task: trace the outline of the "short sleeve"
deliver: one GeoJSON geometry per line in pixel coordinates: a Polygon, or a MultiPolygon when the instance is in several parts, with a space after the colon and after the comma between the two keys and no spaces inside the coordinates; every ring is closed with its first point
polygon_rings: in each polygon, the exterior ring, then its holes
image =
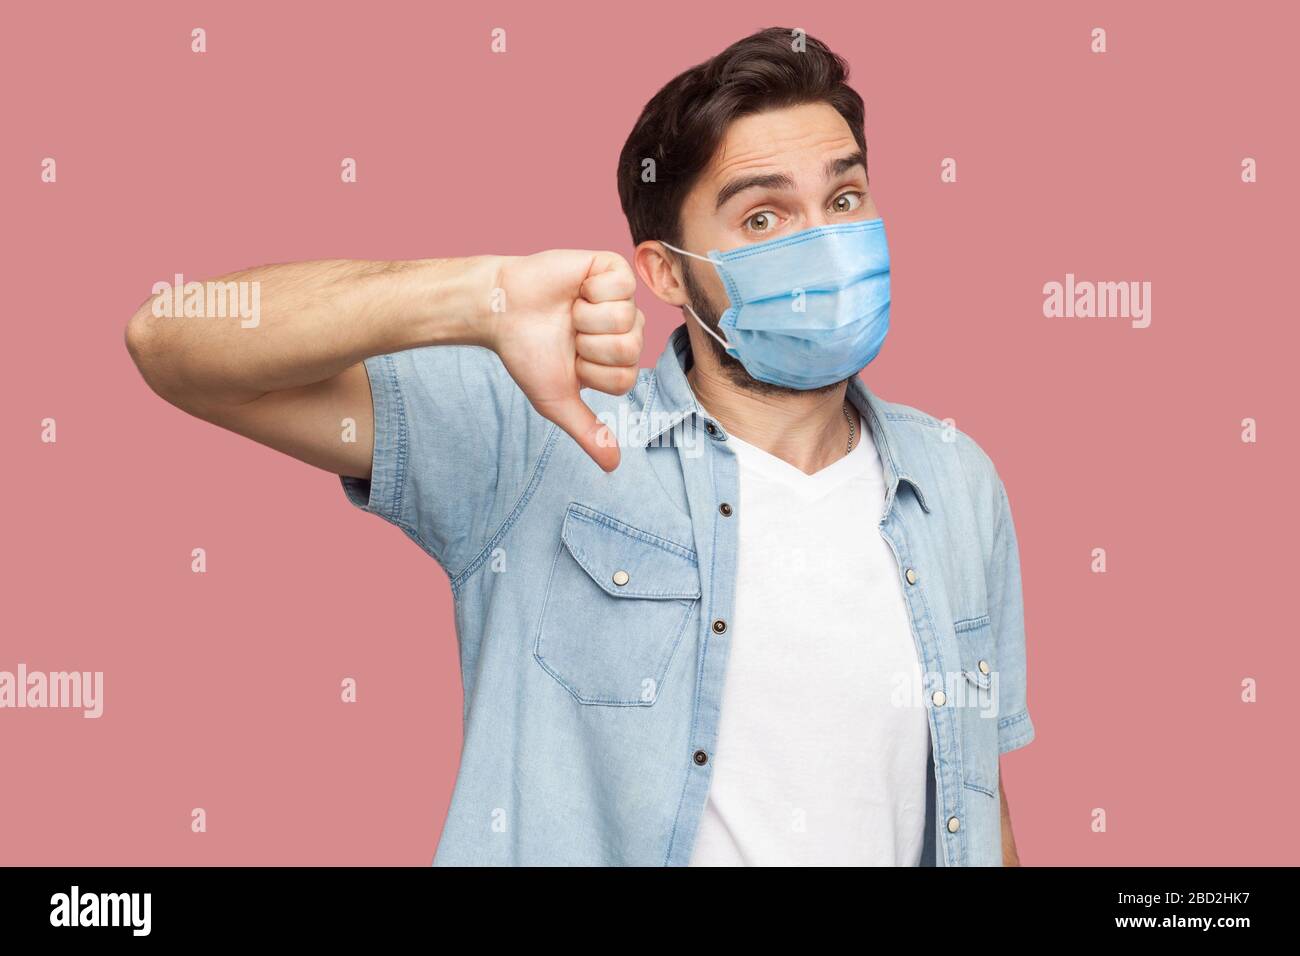
{"type": "Polygon", "coordinates": [[[374,447],[370,479],[341,476],[344,493],[352,504],[399,527],[454,576],[482,550],[517,503],[539,455],[549,423],[539,417],[493,351],[475,346],[437,346],[375,356],[366,360],[374,419],[374,447]]]}
{"type": "Polygon", "coordinates": [[[995,527],[988,571],[988,591],[989,611],[998,669],[998,745],[1000,754],[1022,747],[1032,741],[1035,731],[1027,706],[1026,642],[1018,542],[1007,495],[1002,482],[998,479],[995,527]]]}

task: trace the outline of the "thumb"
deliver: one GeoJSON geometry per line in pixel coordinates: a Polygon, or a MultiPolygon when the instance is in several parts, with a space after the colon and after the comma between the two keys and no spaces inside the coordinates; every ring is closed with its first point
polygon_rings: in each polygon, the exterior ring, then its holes
{"type": "Polygon", "coordinates": [[[538,411],[571,436],[589,457],[607,473],[616,469],[620,461],[620,453],[616,440],[610,431],[581,400],[578,395],[569,398],[551,402],[538,411]]]}

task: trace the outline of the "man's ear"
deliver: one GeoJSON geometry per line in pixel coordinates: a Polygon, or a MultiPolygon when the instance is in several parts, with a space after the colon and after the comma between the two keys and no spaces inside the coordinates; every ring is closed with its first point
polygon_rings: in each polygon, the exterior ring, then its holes
{"type": "Polygon", "coordinates": [[[676,256],[657,241],[648,240],[639,244],[634,251],[633,265],[642,282],[658,298],[669,305],[680,307],[686,303],[687,299],[676,256]]]}

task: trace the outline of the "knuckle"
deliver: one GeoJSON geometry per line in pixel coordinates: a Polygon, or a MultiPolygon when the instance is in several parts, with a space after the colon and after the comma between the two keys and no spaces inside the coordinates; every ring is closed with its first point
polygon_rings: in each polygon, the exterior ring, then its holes
{"type": "Polygon", "coordinates": [[[639,344],[633,338],[627,337],[623,337],[619,340],[617,352],[618,352],[619,365],[629,365],[639,360],[640,350],[639,344]]]}

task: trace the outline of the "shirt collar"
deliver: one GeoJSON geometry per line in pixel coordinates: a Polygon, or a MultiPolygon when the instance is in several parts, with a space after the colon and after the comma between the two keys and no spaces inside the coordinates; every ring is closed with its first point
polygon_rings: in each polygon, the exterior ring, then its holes
{"type": "Polygon", "coordinates": [[[684,323],[674,330],[658,360],[649,382],[649,392],[644,406],[645,446],[657,441],[666,444],[675,443],[678,425],[691,416],[702,412],[685,376],[691,353],[687,329],[684,323]]]}
{"type": "Polygon", "coordinates": [[[906,456],[907,445],[890,418],[887,404],[867,388],[859,376],[854,376],[849,382],[847,393],[848,399],[867,421],[881,462],[886,488],[884,513],[888,513],[900,482],[906,482],[912,489],[923,510],[928,514],[931,510],[906,456]]]}
{"type": "MultiPolygon", "coordinates": [[[[678,426],[694,415],[704,416],[685,375],[691,352],[687,326],[683,323],[673,331],[649,381],[649,392],[644,407],[646,429],[644,445],[655,443],[672,444],[679,431],[678,426]]],[[[930,511],[921,488],[905,457],[906,444],[889,418],[887,404],[868,389],[857,375],[849,381],[848,399],[867,421],[881,462],[886,486],[885,513],[889,511],[901,481],[912,488],[923,510],[930,511]]]]}

